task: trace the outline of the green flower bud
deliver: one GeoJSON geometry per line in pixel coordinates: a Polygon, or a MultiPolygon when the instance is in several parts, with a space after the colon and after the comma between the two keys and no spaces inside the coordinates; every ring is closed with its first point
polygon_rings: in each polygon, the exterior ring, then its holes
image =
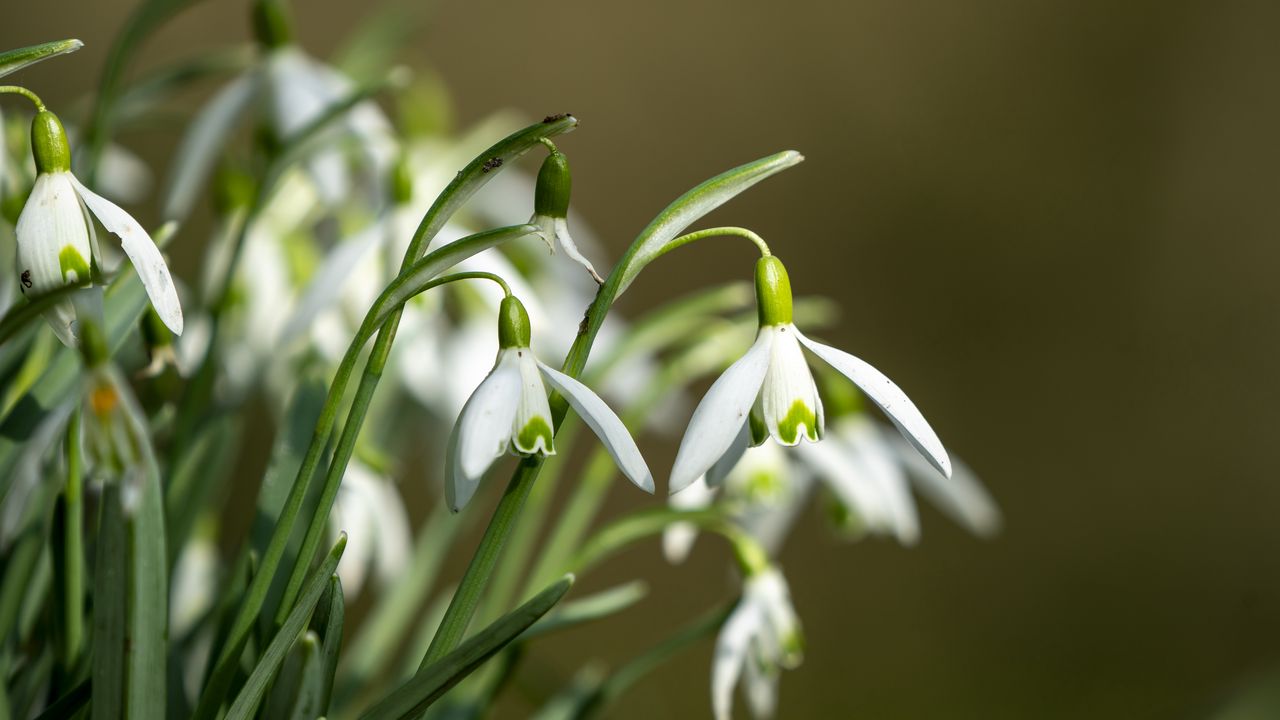
{"type": "Polygon", "coordinates": [[[274,49],[289,44],[292,39],[292,29],[288,11],[284,4],[283,0],[258,0],[254,5],[252,11],[252,21],[255,37],[261,46],[270,49],[274,49]]]}
{"type": "Polygon", "coordinates": [[[535,194],[535,215],[553,218],[566,218],[569,206],[572,181],[566,156],[557,150],[548,155],[538,172],[535,194]]]}
{"type": "Polygon", "coordinates": [[[776,256],[764,256],[757,262],[755,278],[759,320],[760,326],[775,326],[791,324],[793,319],[792,304],[792,294],[788,275],[784,265],[776,256]]]}
{"type": "Polygon", "coordinates": [[[71,166],[71,154],[65,131],[62,124],[56,115],[46,110],[42,110],[33,117],[31,129],[31,144],[38,173],[49,173],[70,171],[71,166]]]}
{"type": "Polygon", "coordinates": [[[499,341],[501,349],[514,348],[526,348],[530,346],[531,330],[529,317],[522,303],[514,295],[508,295],[502,300],[499,311],[499,341]]]}

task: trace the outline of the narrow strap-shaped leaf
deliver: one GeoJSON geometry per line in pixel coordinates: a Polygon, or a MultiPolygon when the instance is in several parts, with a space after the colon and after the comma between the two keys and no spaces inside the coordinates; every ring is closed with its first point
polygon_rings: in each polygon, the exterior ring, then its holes
{"type": "Polygon", "coordinates": [[[69,720],[74,717],[88,704],[92,694],[92,687],[91,680],[84,680],[50,705],[38,716],[35,720],[69,720]]]}
{"type": "Polygon", "coordinates": [[[261,556],[265,553],[276,521],[281,515],[292,482],[300,465],[325,399],[326,391],[325,383],[317,377],[311,376],[303,379],[294,392],[282,424],[276,435],[268,466],[259,489],[255,515],[251,533],[251,547],[261,556]]]}
{"type": "Polygon", "coordinates": [[[333,575],[346,544],[345,533],[339,539],[320,566],[315,570],[300,597],[278,633],[267,648],[227,713],[226,720],[247,720],[253,716],[271,680],[279,669],[288,651],[306,625],[312,613],[329,584],[329,578],[333,575]]]}
{"type": "Polygon", "coordinates": [[[310,705],[313,700],[305,695],[304,688],[307,684],[307,676],[317,674],[320,640],[315,632],[308,630],[292,644],[263,704],[260,717],[286,720],[290,720],[297,716],[296,712],[306,707],[308,711],[302,718],[317,718],[321,715],[310,705]]]}
{"type": "Polygon", "coordinates": [[[92,680],[94,693],[92,708],[92,720],[115,720],[123,716],[125,697],[125,665],[123,658],[127,619],[127,540],[119,483],[111,483],[104,487],[96,540],[97,546],[93,586],[92,680]]]}
{"type": "Polygon", "coordinates": [[[0,53],[0,78],[8,75],[40,61],[53,57],[73,52],[83,47],[83,43],[75,38],[50,42],[8,51],[0,53]]]}
{"type": "Polygon", "coordinates": [[[126,519],[128,550],[128,632],[125,649],[127,680],[127,717],[131,720],[163,720],[165,715],[167,684],[168,567],[165,543],[164,510],[158,470],[152,461],[144,475],[138,505],[129,512],[126,519]]]}
{"type": "Polygon", "coordinates": [[[573,575],[567,575],[538,594],[524,604],[496,621],[436,661],[419,671],[411,680],[361,715],[361,720],[398,720],[417,716],[445,692],[476,669],[490,657],[511,642],[553,607],[567,593],[573,582],[573,575]]]}
{"type": "Polygon", "coordinates": [[[328,589],[322,598],[312,619],[312,628],[318,635],[322,642],[320,655],[318,659],[318,677],[308,681],[316,684],[315,688],[305,687],[304,691],[315,697],[313,717],[330,714],[330,706],[336,672],[342,644],[345,619],[345,599],[340,579],[336,575],[331,577],[328,589]]]}
{"type": "Polygon", "coordinates": [[[642,579],[622,584],[589,596],[566,603],[554,613],[548,616],[529,628],[521,637],[521,641],[527,641],[541,636],[598,620],[620,612],[632,606],[644,598],[648,592],[648,585],[642,579]]]}

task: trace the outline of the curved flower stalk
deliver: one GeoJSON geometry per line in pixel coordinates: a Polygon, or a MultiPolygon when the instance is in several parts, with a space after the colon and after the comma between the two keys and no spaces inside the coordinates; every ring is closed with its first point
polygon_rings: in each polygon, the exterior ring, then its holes
{"type": "MultiPolygon", "coordinates": [[[[159,317],[174,334],[181,335],[183,328],[183,316],[174,284],[162,255],[146,230],[124,210],[85,187],[70,171],[70,150],[66,135],[58,118],[41,106],[32,123],[32,147],[38,173],[30,196],[15,227],[20,288],[33,297],[67,285],[92,283],[102,260],[91,212],[109,232],[119,237],[122,248],[134,266],[159,317]]],[[[75,344],[77,311],[69,300],[57,304],[45,314],[58,338],[67,345],[75,344]]]]}
{"type": "Polygon", "coordinates": [[[345,592],[352,599],[360,593],[371,570],[374,579],[380,587],[399,577],[409,564],[412,541],[409,519],[403,501],[391,481],[360,461],[354,459],[348,466],[330,516],[330,534],[335,540],[345,532],[349,543],[337,570],[345,592]]]}
{"type": "MultiPolygon", "coordinates": [[[[248,109],[254,105],[262,110],[277,138],[286,141],[350,95],[355,85],[338,71],[304,53],[292,40],[280,0],[258,0],[254,7],[254,18],[263,52],[257,63],[217,93],[193,120],[176,153],[170,187],[162,205],[165,218],[180,219],[189,214],[198,193],[234,128],[248,109]]],[[[366,99],[348,111],[330,139],[353,141],[370,169],[377,198],[377,188],[396,155],[396,141],[390,124],[375,103],[366,99]]],[[[310,153],[304,164],[315,189],[327,205],[342,201],[352,189],[351,170],[340,143],[329,142],[310,153]]]]}
{"type": "Polygon", "coordinates": [[[768,567],[749,574],[744,583],[742,598],[722,627],[716,641],[712,669],[711,685],[713,712],[716,720],[731,720],[734,688],[741,680],[752,715],[759,718],[772,716],[776,706],[778,681],[781,670],[798,668],[803,656],[803,639],[799,619],[791,602],[788,585],[777,567],[768,567]]]}
{"type": "Polygon", "coordinates": [[[682,441],[671,473],[670,492],[680,492],[705,473],[730,447],[743,427],[748,427],[756,444],[770,437],[790,447],[804,440],[817,443],[823,432],[823,406],[817,388],[802,351],[802,345],[855,383],[890,419],[916,448],[945,475],[950,475],[950,462],[937,436],[907,396],[895,384],[873,367],[852,355],[806,338],[792,323],[792,302],[790,282],[782,262],[766,252],[755,268],[760,327],[753,347],[716,381],[695,410],[682,441]]]}
{"type": "Polygon", "coordinates": [[[652,475],[624,424],[592,391],[580,382],[538,361],[530,349],[530,324],[527,312],[516,297],[508,295],[503,301],[499,319],[499,353],[493,369],[464,406],[451,435],[446,453],[446,498],[452,510],[458,511],[469,502],[483,474],[497,458],[509,451],[515,454],[543,456],[554,454],[554,426],[545,383],[561,394],[601,440],[623,473],[637,486],[649,493],[655,491],[652,475]]]}

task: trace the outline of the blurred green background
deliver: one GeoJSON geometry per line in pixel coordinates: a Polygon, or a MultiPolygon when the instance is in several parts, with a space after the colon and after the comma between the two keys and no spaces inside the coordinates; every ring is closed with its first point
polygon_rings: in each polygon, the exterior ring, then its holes
{"type": "MultiPolygon", "coordinates": [[[[812,514],[781,557],[810,640],[805,665],[782,678],[782,717],[1113,718],[1203,717],[1242,683],[1280,663],[1280,493],[1274,459],[1280,422],[1280,282],[1280,175],[1279,4],[1272,2],[867,1],[614,3],[567,0],[556,3],[435,3],[404,61],[438,70],[453,92],[461,125],[507,107],[535,116],[571,110],[583,126],[561,144],[575,164],[575,202],[616,257],[651,216],[687,187],[721,170],[781,149],[800,149],[808,160],[710,218],[756,229],[787,259],[797,292],[831,295],[845,307],[841,324],[827,336],[885,370],[909,391],[951,449],[978,470],[1006,512],[1005,532],[994,542],[974,541],[932,510],[924,510],[924,541],[909,551],[884,540],[847,545],[831,537],[812,514]]],[[[593,588],[641,572],[653,578],[654,596],[621,618],[547,642],[520,677],[519,688],[535,688],[593,657],[621,661],[734,590],[721,546],[705,541],[685,567],[666,569],[653,542],[629,553],[589,580],[593,588]]],[[[133,3],[125,0],[46,1],[7,6],[0,32],[3,48],[71,36],[87,41],[85,50],[15,77],[62,103],[93,90],[109,43],[133,3]]],[[[709,243],[668,258],[626,297],[624,313],[709,282],[750,276],[752,252],[742,243],[709,243]]],[[[616,718],[708,715],[709,642],[649,678],[614,709],[616,718]]],[[[243,2],[202,2],[173,22],[141,55],[144,66],[247,37],[243,2]]],[[[295,1],[302,42],[320,56],[335,48],[369,3],[295,1]]],[[[122,138],[154,158],[176,140],[176,130],[122,138]]],[[[672,447],[650,441],[654,468],[667,468],[672,447]]],[[[517,694],[499,714],[516,718],[528,711],[517,694]]],[[[635,505],[637,495],[618,492],[614,511],[635,505]]]]}

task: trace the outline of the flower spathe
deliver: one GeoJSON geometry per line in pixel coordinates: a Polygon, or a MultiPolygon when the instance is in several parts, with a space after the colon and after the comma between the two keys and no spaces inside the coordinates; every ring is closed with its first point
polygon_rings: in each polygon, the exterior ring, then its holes
{"type": "MultiPolygon", "coordinates": [[[[38,175],[16,225],[18,271],[23,292],[34,297],[66,285],[90,283],[100,256],[91,212],[110,233],[119,237],[123,250],[135,268],[160,319],[176,335],[183,331],[183,317],[176,290],[164,259],[150,236],[135,219],[115,204],[89,190],[71,173],[69,147],[61,123],[53,113],[41,110],[32,122],[32,142],[38,175]]],[[[45,313],[59,339],[67,345],[74,345],[76,310],[69,300],[55,306],[45,313]]]]}
{"type": "Polygon", "coordinates": [[[649,493],[655,492],[653,478],[634,441],[620,419],[597,395],[579,381],[538,361],[529,347],[530,330],[527,312],[514,296],[506,296],[500,308],[499,339],[500,348],[494,368],[476,389],[463,407],[449,439],[446,455],[446,500],[455,513],[468,503],[484,473],[496,459],[507,452],[525,456],[554,454],[554,426],[547,393],[547,385],[561,394],[600,439],[623,473],[637,486],[649,493]]]}
{"type": "Polygon", "coordinates": [[[769,567],[747,577],[741,599],[722,627],[716,642],[713,660],[711,682],[713,712],[716,720],[731,720],[733,691],[740,678],[744,680],[744,689],[752,715],[758,718],[771,716],[776,705],[778,677],[782,669],[794,669],[802,661],[803,639],[799,619],[791,602],[785,577],[775,568],[769,567]]]}
{"type": "Polygon", "coordinates": [[[603,284],[603,280],[591,263],[580,251],[568,231],[567,218],[572,181],[566,155],[554,149],[545,160],[538,174],[535,190],[535,210],[528,224],[538,227],[539,235],[554,254],[557,243],[563,248],[566,255],[585,268],[597,283],[603,284]]]}
{"type": "Polygon", "coordinates": [[[755,342],[745,355],[730,366],[712,386],[694,412],[679,449],[670,477],[670,492],[679,492],[703,474],[728,450],[743,426],[748,424],[755,443],[771,437],[783,445],[795,445],[803,439],[814,443],[822,437],[824,421],[821,400],[801,347],[808,349],[858,386],[885,413],[907,440],[944,475],[950,476],[950,462],[940,440],[905,393],[874,367],[854,356],[805,337],[792,322],[791,286],[784,266],[775,256],[767,255],[757,263],[756,284],[760,326],[755,342]]]}

